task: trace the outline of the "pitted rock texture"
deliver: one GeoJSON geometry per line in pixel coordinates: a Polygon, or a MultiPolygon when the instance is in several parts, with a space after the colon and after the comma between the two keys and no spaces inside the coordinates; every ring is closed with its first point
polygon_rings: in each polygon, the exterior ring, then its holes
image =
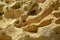
{"type": "Polygon", "coordinates": [[[60,40],[60,0],[0,0],[0,40],[60,40]]]}

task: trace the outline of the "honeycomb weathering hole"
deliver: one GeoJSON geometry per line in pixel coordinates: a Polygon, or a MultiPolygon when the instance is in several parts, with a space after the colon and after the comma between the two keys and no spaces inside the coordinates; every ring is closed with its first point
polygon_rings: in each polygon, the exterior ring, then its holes
{"type": "Polygon", "coordinates": [[[19,9],[21,5],[20,4],[18,1],[16,4],[12,6],[12,9],[19,9]]]}
{"type": "Polygon", "coordinates": [[[3,15],[2,17],[3,13],[0,13],[0,20],[4,19],[3,18],[3,15]]]}
{"type": "Polygon", "coordinates": [[[12,18],[10,19],[19,18],[22,14],[23,13],[19,10],[11,10],[13,9],[9,10],[4,14],[5,19],[6,18],[12,18]]]}
{"type": "Polygon", "coordinates": [[[4,17],[9,18],[13,18],[13,12],[14,11],[11,10],[7,11],[4,15],[4,17]]]}
{"type": "Polygon", "coordinates": [[[20,25],[20,21],[18,19],[16,22],[15,20],[14,26],[17,26],[15,27],[20,28],[19,23],[20,25]]]}
{"type": "Polygon", "coordinates": [[[38,11],[39,4],[35,3],[31,6],[31,7],[28,13],[28,15],[36,15],[37,9],[38,11]]]}
{"type": "Polygon", "coordinates": [[[60,19],[59,19],[55,21],[56,24],[60,24],[60,19]]]}
{"type": "Polygon", "coordinates": [[[24,26],[25,25],[27,25],[33,23],[37,23],[41,21],[43,19],[50,14],[52,14],[50,13],[54,10],[50,7],[49,8],[45,10],[42,14],[32,19],[27,20],[27,21],[20,24],[20,25],[24,26]],[[22,25],[22,24],[23,24],[23,25],[22,25]]]}
{"type": "Polygon", "coordinates": [[[36,25],[33,25],[29,26],[25,27],[27,28],[23,28],[23,30],[28,32],[35,33],[37,32],[38,28],[36,25]]]}
{"type": "Polygon", "coordinates": [[[54,29],[55,34],[58,34],[56,35],[60,34],[60,26],[56,26],[58,27],[54,29]]]}
{"type": "Polygon", "coordinates": [[[50,24],[51,24],[53,19],[49,19],[49,20],[42,21],[39,26],[44,27],[42,26],[46,26],[50,24]]]}
{"type": "Polygon", "coordinates": [[[43,19],[50,14],[52,14],[50,13],[54,10],[53,9],[49,7],[47,10],[46,10],[40,15],[32,19],[27,20],[26,23],[26,24],[37,23],[41,21],[43,19]]]}
{"type": "Polygon", "coordinates": [[[24,9],[26,11],[30,10],[29,9],[29,7],[25,6],[24,9]]]}
{"type": "Polygon", "coordinates": [[[32,10],[29,15],[35,15],[36,11],[37,10],[32,10]]]}
{"type": "Polygon", "coordinates": [[[53,13],[53,17],[54,15],[57,19],[58,18],[60,17],[60,13],[53,13]]]}
{"type": "Polygon", "coordinates": [[[0,13],[0,17],[2,14],[3,13],[0,13]]]}
{"type": "Polygon", "coordinates": [[[54,1],[52,5],[51,5],[54,10],[58,10],[60,5],[60,4],[57,0],[55,3],[54,1]]]}
{"type": "Polygon", "coordinates": [[[15,27],[20,28],[26,25],[24,25],[25,20],[21,21],[20,20],[16,20],[14,24],[15,27]]]}

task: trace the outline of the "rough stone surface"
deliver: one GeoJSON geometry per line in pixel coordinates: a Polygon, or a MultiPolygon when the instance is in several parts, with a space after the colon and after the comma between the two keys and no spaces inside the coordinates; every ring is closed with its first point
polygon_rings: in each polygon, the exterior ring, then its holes
{"type": "Polygon", "coordinates": [[[60,40],[60,0],[0,0],[0,40],[60,40]]]}

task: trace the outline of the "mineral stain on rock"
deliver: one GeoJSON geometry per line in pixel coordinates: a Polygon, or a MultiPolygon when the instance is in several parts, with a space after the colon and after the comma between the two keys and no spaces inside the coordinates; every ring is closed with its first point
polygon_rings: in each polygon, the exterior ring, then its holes
{"type": "Polygon", "coordinates": [[[4,34],[0,35],[0,40],[12,40],[11,37],[4,34]]]}

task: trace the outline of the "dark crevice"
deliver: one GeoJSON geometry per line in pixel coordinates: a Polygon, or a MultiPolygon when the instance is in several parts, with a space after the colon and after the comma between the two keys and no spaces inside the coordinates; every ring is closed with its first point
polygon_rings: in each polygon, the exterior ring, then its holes
{"type": "Polygon", "coordinates": [[[23,22],[26,22],[24,19],[23,22]]]}
{"type": "Polygon", "coordinates": [[[2,16],[4,13],[5,12],[0,12],[0,16],[2,16]]]}
{"type": "Polygon", "coordinates": [[[0,20],[2,20],[3,19],[2,15],[4,14],[0,13],[0,20]]]}
{"type": "Polygon", "coordinates": [[[57,31],[55,34],[59,34],[57,31]]]}
{"type": "Polygon", "coordinates": [[[0,13],[0,17],[2,14],[3,13],[0,13]]]}
{"type": "Polygon", "coordinates": [[[32,10],[29,15],[36,15],[36,10],[32,10]]]}
{"type": "Polygon", "coordinates": [[[18,19],[15,23],[15,24],[19,24],[19,20],[18,19]]]}

